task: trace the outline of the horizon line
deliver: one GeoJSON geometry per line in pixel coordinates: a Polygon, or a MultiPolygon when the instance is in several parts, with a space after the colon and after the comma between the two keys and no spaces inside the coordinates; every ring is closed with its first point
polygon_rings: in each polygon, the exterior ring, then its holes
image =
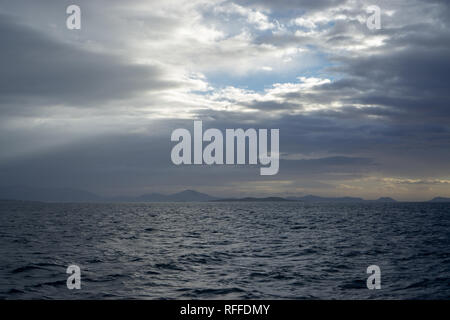
{"type": "MultiPolygon", "coordinates": [[[[262,195],[229,196],[218,196],[189,188],[174,192],[164,193],[153,191],[131,195],[117,195],[107,196],[94,192],[88,190],[75,187],[35,187],[23,185],[14,185],[12,186],[0,186],[1,189],[16,188],[28,188],[38,190],[59,190],[83,192],[99,198],[98,200],[103,200],[106,202],[117,202],[118,198],[123,198],[136,199],[145,196],[153,195],[168,196],[172,196],[189,191],[208,196],[217,200],[221,200],[253,198],[257,199],[272,198],[283,198],[287,200],[294,198],[317,197],[327,199],[342,199],[349,198],[354,200],[371,201],[378,201],[384,198],[391,199],[397,202],[428,202],[439,198],[450,199],[450,197],[439,195],[435,195],[430,198],[421,200],[400,200],[390,196],[380,196],[374,199],[367,199],[360,196],[348,195],[332,196],[322,195],[311,193],[305,193],[294,195],[282,195],[278,194],[262,195]]],[[[19,199],[11,199],[8,197],[3,197],[0,193],[0,200],[13,200],[24,201],[19,199]]]]}

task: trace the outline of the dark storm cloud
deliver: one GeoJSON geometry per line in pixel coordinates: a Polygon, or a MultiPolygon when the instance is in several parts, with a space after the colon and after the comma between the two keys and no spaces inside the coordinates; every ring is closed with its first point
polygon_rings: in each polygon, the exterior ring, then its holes
{"type": "MultiPolygon", "coordinates": [[[[448,121],[450,116],[448,105],[450,98],[450,93],[448,89],[448,76],[450,72],[450,62],[448,58],[450,54],[450,45],[445,48],[432,50],[419,48],[415,48],[395,53],[388,53],[384,55],[358,59],[354,60],[350,59],[346,60],[343,69],[349,76],[354,77],[349,83],[352,88],[359,88],[362,92],[354,97],[346,99],[350,102],[361,103],[368,105],[381,105],[402,112],[402,119],[408,119],[415,118],[421,122],[425,118],[448,121]]],[[[440,40],[450,43],[447,37],[440,40]]],[[[338,81],[335,85],[340,86],[338,81]]]]}
{"type": "Polygon", "coordinates": [[[142,90],[157,90],[177,85],[161,80],[162,71],[155,67],[128,64],[115,56],[90,52],[62,42],[58,42],[46,35],[33,30],[26,26],[17,23],[10,17],[0,14],[0,36],[2,48],[0,52],[0,103],[3,115],[20,112],[22,107],[54,104],[61,105],[70,105],[79,107],[94,106],[98,108],[101,103],[116,99],[124,99],[142,90]]]}

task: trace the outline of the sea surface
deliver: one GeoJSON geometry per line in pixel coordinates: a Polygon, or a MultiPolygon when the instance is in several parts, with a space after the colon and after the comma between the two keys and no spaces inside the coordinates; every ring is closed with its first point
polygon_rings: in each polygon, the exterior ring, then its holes
{"type": "Polygon", "coordinates": [[[49,204],[0,203],[0,298],[7,299],[450,299],[450,204],[416,203],[355,203],[341,204],[321,203],[311,204],[291,202],[251,203],[218,203],[49,204]],[[81,267],[81,290],[68,290],[66,269],[71,263],[81,267]],[[369,290],[366,285],[367,275],[366,270],[369,265],[378,265],[381,270],[381,290],[369,290]]]}

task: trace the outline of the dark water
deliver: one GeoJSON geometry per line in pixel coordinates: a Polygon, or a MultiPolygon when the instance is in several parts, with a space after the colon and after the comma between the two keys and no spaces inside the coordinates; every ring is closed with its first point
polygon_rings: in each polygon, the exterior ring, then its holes
{"type": "Polygon", "coordinates": [[[108,298],[167,299],[312,299],[450,299],[450,204],[313,204],[291,203],[160,203],[156,204],[0,204],[0,298],[20,299],[33,298],[103,299],[108,298]],[[68,290],[66,286],[66,267],[74,263],[81,267],[81,290],[68,290]],[[366,286],[366,268],[373,263],[381,267],[381,290],[368,290],[366,286]]]}

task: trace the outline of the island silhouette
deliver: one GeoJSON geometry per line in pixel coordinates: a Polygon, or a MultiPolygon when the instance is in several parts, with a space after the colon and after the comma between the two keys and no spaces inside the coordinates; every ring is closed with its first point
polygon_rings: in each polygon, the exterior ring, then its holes
{"type": "MultiPolygon", "coordinates": [[[[308,202],[315,203],[319,202],[342,203],[369,203],[373,202],[386,203],[394,203],[398,201],[390,197],[383,197],[373,200],[368,200],[357,197],[325,197],[313,195],[295,196],[279,197],[281,196],[253,197],[243,197],[239,198],[214,196],[193,190],[186,190],[172,194],[152,193],[144,194],[137,196],[119,196],[109,197],[101,196],[91,192],[79,189],[71,188],[40,188],[25,186],[10,186],[8,187],[0,187],[0,200],[32,201],[45,202],[144,202],[308,202]]],[[[436,197],[428,201],[416,201],[420,202],[445,203],[450,203],[450,198],[442,197],[436,197]]]]}

